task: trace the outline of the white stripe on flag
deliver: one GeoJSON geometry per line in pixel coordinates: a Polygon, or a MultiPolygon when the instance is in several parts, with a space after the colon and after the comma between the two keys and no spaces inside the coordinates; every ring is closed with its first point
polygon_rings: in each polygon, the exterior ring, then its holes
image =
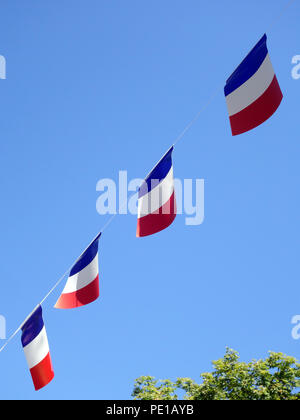
{"type": "Polygon", "coordinates": [[[226,97],[227,104],[228,108],[229,116],[231,116],[241,111],[257,100],[267,89],[270,85],[275,75],[273,67],[268,53],[265,59],[261,66],[255,74],[246,82],[241,86],[226,97]]]}
{"type": "Polygon", "coordinates": [[[69,277],[66,284],[62,294],[72,293],[77,291],[85,287],[91,283],[93,281],[94,281],[97,276],[99,271],[98,262],[98,252],[95,257],[86,267],[76,274],[74,275],[69,277]]]}
{"type": "Polygon", "coordinates": [[[174,191],[173,167],[171,167],[170,171],[162,182],[154,188],[147,194],[140,198],[138,204],[138,218],[142,217],[155,212],[159,209],[166,203],[168,202],[174,191]]]}
{"type": "Polygon", "coordinates": [[[49,352],[49,346],[45,326],[43,328],[37,337],[30,343],[25,347],[24,346],[24,351],[25,355],[29,368],[30,369],[31,369],[37,365],[46,357],[49,352]]]}

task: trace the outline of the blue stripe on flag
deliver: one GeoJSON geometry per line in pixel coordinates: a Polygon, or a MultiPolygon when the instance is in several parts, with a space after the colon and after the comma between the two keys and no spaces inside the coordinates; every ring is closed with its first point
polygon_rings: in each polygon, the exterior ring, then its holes
{"type": "Polygon", "coordinates": [[[40,305],[38,308],[25,324],[23,325],[22,330],[22,334],[21,339],[23,347],[25,347],[33,341],[40,333],[44,326],[44,324],[42,314],[42,308],[40,305]]]}
{"type": "Polygon", "coordinates": [[[266,57],[268,53],[267,44],[267,35],[265,34],[234,72],[227,81],[224,91],[226,96],[227,96],[237,89],[253,76],[258,70],[262,64],[266,57]]]}
{"type": "Polygon", "coordinates": [[[97,254],[98,250],[98,246],[99,240],[101,233],[100,233],[89,247],[80,258],[73,267],[70,273],[70,277],[76,274],[82,270],[88,265],[90,264],[97,254]]]}
{"type": "Polygon", "coordinates": [[[159,184],[164,179],[165,179],[169,172],[172,166],[172,154],[174,147],[172,146],[148,176],[144,182],[141,186],[139,190],[139,198],[143,197],[159,184]]]}

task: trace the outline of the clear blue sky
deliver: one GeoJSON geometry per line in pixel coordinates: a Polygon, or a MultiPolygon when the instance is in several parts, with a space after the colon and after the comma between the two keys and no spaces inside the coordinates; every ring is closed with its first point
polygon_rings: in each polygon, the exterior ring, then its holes
{"type": "Polygon", "coordinates": [[[136,220],[135,216],[118,216],[104,233],[100,243],[101,299],[86,308],[63,312],[52,309],[62,287],[57,290],[44,305],[44,315],[56,377],[44,390],[35,394],[18,334],[0,356],[0,398],[45,399],[130,399],[135,378],[141,375],[152,375],[161,378],[191,377],[197,380],[201,372],[211,370],[211,361],[222,356],[227,345],[239,351],[243,360],[267,356],[267,350],[281,351],[300,358],[300,342],[291,338],[291,317],[300,313],[299,284],[299,152],[299,104],[300,82],[291,78],[292,56],[300,54],[299,21],[300,4],[296,2],[268,34],[270,55],[284,95],[284,101],[275,115],[261,127],[242,136],[232,137],[222,87],[226,79],[268,28],[287,0],[226,1],[176,0],[68,0],[34,1],[11,0],[1,3],[0,52],[7,60],[7,80],[0,80],[1,136],[0,172],[1,184],[1,216],[0,313],[7,318],[8,334],[12,333],[76,258],[108,219],[96,213],[96,182],[103,177],[118,179],[118,170],[128,170],[129,178],[144,177],[207,100],[216,86],[220,85],[220,93],[174,151],[174,169],[176,178],[205,178],[205,223],[197,227],[184,226],[184,216],[179,216],[170,228],[155,236],[139,240],[135,238],[136,220]]]}

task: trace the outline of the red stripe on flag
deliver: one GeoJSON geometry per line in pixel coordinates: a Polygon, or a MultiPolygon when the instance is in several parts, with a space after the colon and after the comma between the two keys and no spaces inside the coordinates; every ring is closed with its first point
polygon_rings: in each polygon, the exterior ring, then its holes
{"type": "Polygon", "coordinates": [[[99,275],[98,274],[96,278],[90,284],[79,290],[71,293],[62,294],[59,299],[54,308],[61,309],[71,309],[83,306],[89,304],[93,302],[98,298],[100,294],[99,279],[99,275]]]}
{"type": "Polygon", "coordinates": [[[36,392],[37,391],[49,384],[53,379],[54,377],[54,371],[52,365],[50,354],[49,352],[48,355],[37,365],[31,369],[30,370],[30,371],[36,392]]]}
{"type": "Polygon", "coordinates": [[[272,116],[278,108],[283,98],[283,95],[280,88],[276,75],[275,75],[272,82],[268,88],[257,100],[247,107],[241,111],[231,116],[230,119],[231,127],[233,136],[241,134],[255,128],[260,125],[272,116]]]}
{"type": "Polygon", "coordinates": [[[174,191],[168,202],[163,205],[159,210],[144,217],[138,218],[137,227],[137,232],[136,236],[141,237],[148,236],[159,232],[165,229],[172,224],[176,216],[176,203],[175,194],[174,191]]]}

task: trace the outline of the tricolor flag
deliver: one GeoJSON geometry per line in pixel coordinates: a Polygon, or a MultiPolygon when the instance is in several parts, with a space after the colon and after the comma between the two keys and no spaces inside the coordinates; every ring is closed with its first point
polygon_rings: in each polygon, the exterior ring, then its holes
{"type": "Polygon", "coordinates": [[[142,185],[139,190],[138,209],[137,237],[142,237],[154,234],[161,231],[171,225],[176,216],[176,206],[172,159],[173,145],[148,176],[142,185]]]}
{"type": "Polygon", "coordinates": [[[48,341],[42,315],[42,309],[40,305],[37,310],[30,317],[25,323],[22,328],[22,335],[21,340],[34,385],[36,391],[37,391],[46,386],[54,377],[54,373],[51,360],[48,341]]]}
{"type": "Polygon", "coordinates": [[[227,81],[225,88],[225,93],[229,114],[232,132],[234,136],[248,131],[260,125],[272,116],[278,108],[282,100],[283,96],[271,63],[267,47],[267,37],[265,34],[227,81]]]}
{"type": "Polygon", "coordinates": [[[92,303],[99,297],[99,279],[98,256],[98,245],[101,234],[100,233],[75,264],[72,269],[64,289],[55,306],[58,309],[72,309],[92,303]]]}

